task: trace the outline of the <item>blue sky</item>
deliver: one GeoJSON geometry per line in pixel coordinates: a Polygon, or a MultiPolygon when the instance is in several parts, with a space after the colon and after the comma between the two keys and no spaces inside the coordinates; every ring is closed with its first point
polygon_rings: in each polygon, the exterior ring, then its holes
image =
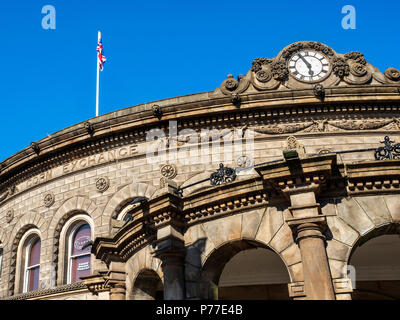
{"type": "Polygon", "coordinates": [[[95,116],[96,56],[97,29],[102,31],[106,61],[100,84],[100,114],[146,102],[182,95],[213,90],[225,79],[227,74],[244,74],[250,69],[252,60],[257,57],[275,57],[282,48],[293,42],[305,40],[319,41],[330,46],[337,52],[359,51],[365,54],[366,59],[383,72],[388,67],[400,68],[400,59],[398,55],[400,49],[398,20],[400,5],[399,0],[385,1],[354,0],[342,1],[260,1],[250,0],[152,1],[118,0],[108,1],[46,0],[0,1],[0,33],[1,39],[0,62],[0,103],[2,119],[0,129],[0,161],[47,135],[95,116]],[[349,4],[356,8],[356,30],[345,30],[341,27],[342,7],[349,4]],[[56,10],[56,30],[43,30],[41,23],[44,16],[41,12],[43,5],[53,5],[56,10]]]}

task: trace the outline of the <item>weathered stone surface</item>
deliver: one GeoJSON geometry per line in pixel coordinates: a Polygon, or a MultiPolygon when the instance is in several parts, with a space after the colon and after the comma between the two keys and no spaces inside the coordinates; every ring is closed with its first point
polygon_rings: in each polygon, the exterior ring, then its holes
{"type": "Polygon", "coordinates": [[[268,207],[266,212],[265,212],[258,230],[256,236],[256,240],[260,241],[266,244],[268,244],[282,225],[283,225],[283,217],[282,212],[275,207],[268,207]]]}
{"type": "Polygon", "coordinates": [[[365,196],[363,197],[355,197],[354,200],[362,207],[365,212],[374,223],[378,227],[387,224],[391,222],[391,218],[384,200],[383,197],[377,196],[365,196]]]}
{"type": "Polygon", "coordinates": [[[368,231],[372,230],[375,226],[374,224],[361,207],[352,198],[348,199],[344,198],[337,203],[338,215],[341,218],[348,224],[362,235],[366,234],[368,231]]]}
{"type": "Polygon", "coordinates": [[[327,254],[328,258],[337,260],[346,261],[350,253],[351,249],[351,247],[340,242],[334,239],[327,241],[327,248],[326,246],[327,254]]]}
{"type": "Polygon", "coordinates": [[[301,254],[298,246],[296,243],[292,243],[292,244],[281,252],[280,253],[281,258],[284,260],[286,265],[289,266],[301,262],[301,254]]]}
{"type": "Polygon", "coordinates": [[[333,238],[341,242],[351,246],[358,238],[359,234],[356,230],[351,227],[344,221],[339,217],[327,217],[327,221],[330,233],[332,234],[333,238]]]}
{"type": "Polygon", "coordinates": [[[383,196],[384,200],[389,211],[392,219],[395,222],[400,222],[400,195],[396,195],[387,195],[383,196]]]}
{"type": "Polygon", "coordinates": [[[261,220],[263,216],[267,210],[266,208],[262,208],[255,211],[247,212],[243,214],[242,227],[242,235],[241,233],[242,238],[254,239],[260,225],[261,220]]]}
{"type": "Polygon", "coordinates": [[[294,242],[292,230],[290,228],[287,224],[284,224],[278,231],[272,239],[269,244],[269,246],[273,248],[275,251],[279,253],[290,246],[294,242]]]}
{"type": "Polygon", "coordinates": [[[240,239],[241,237],[242,215],[235,215],[228,217],[224,218],[224,224],[217,220],[210,221],[203,224],[203,227],[208,237],[214,244],[217,247],[230,240],[236,239],[240,239]]]}

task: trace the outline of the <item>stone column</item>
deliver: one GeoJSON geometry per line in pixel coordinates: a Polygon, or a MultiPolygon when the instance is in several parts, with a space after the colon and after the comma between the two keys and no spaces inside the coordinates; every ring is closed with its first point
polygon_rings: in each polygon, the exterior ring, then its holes
{"type": "Polygon", "coordinates": [[[164,300],[185,300],[184,260],[185,258],[185,250],[183,238],[183,235],[172,226],[168,225],[158,230],[157,235],[158,240],[156,242],[157,248],[154,255],[162,261],[161,267],[164,275],[164,300]]]}
{"type": "Polygon", "coordinates": [[[108,277],[107,284],[110,289],[110,300],[126,300],[126,281],[125,262],[117,262],[111,261],[109,267],[109,271],[107,277],[108,277]]]}
{"type": "Polygon", "coordinates": [[[290,199],[292,205],[289,209],[293,218],[287,219],[287,223],[292,229],[301,252],[304,278],[304,283],[306,299],[317,300],[334,300],[335,296],[325,245],[325,236],[323,234],[327,224],[326,217],[320,214],[320,207],[315,198],[314,188],[305,187],[294,190],[289,193],[290,199]]]}

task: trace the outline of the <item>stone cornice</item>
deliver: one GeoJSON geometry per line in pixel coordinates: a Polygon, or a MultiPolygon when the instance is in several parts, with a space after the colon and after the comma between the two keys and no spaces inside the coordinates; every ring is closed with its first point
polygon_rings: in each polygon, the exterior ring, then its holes
{"type": "Polygon", "coordinates": [[[396,114],[400,109],[400,98],[399,91],[400,87],[396,83],[386,85],[375,85],[326,88],[326,98],[323,104],[316,98],[311,89],[273,91],[254,94],[248,94],[242,97],[242,103],[240,109],[236,108],[228,98],[219,96],[209,92],[165,100],[157,102],[162,108],[163,116],[161,121],[153,115],[151,109],[152,103],[124,109],[89,120],[93,129],[93,134],[88,132],[84,122],[67,128],[49,136],[37,142],[40,148],[39,156],[30,146],[0,163],[0,190],[6,185],[10,185],[19,180],[19,176],[26,177],[33,171],[39,172],[71,160],[80,156],[93,154],[119,145],[144,141],[146,130],[154,127],[167,126],[169,120],[178,120],[180,128],[188,127],[192,128],[218,124],[232,125],[255,120],[279,118],[283,115],[294,117],[300,117],[333,113],[391,113],[396,114]]]}
{"type": "Polygon", "coordinates": [[[43,299],[47,299],[63,294],[69,294],[89,292],[84,282],[78,282],[76,283],[70,284],[54,287],[54,288],[32,291],[11,296],[0,299],[3,300],[30,300],[43,299]]]}

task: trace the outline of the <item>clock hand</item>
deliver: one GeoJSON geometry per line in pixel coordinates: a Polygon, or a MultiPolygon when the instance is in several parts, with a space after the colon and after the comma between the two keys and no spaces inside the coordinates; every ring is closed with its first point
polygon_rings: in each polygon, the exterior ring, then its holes
{"type": "Polygon", "coordinates": [[[314,73],[312,70],[312,67],[310,63],[299,53],[298,55],[300,58],[305,64],[308,68],[309,69],[309,73],[312,77],[314,73]]]}

